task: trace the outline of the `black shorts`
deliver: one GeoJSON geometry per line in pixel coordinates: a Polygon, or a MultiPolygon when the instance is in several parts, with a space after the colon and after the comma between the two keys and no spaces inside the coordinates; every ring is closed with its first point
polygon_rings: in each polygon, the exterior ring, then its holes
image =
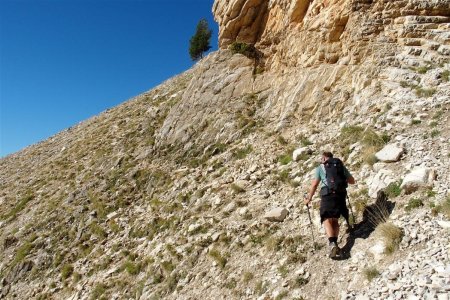
{"type": "Polygon", "coordinates": [[[340,218],[342,215],[348,222],[349,212],[346,206],[346,193],[338,193],[340,194],[335,194],[321,195],[320,212],[321,224],[325,219],[332,218],[340,218]]]}

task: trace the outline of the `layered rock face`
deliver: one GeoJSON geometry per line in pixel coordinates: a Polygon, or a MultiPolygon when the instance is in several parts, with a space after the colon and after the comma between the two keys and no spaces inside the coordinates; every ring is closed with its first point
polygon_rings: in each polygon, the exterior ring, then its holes
{"type": "Polygon", "coordinates": [[[450,158],[450,0],[341,0],[216,0],[212,9],[220,27],[220,50],[209,54],[192,68],[145,93],[35,145],[0,160],[0,299],[329,299],[448,299],[449,278],[450,158]],[[349,188],[356,226],[353,232],[340,231],[339,241],[346,254],[340,262],[327,258],[327,240],[314,204],[311,222],[302,201],[323,150],[331,151],[344,162],[358,182],[349,188]],[[243,55],[227,49],[234,41],[254,44],[257,55],[243,55]],[[370,278],[381,275],[369,284],[370,278]]]}
{"type": "Polygon", "coordinates": [[[339,0],[265,0],[256,0],[246,1],[242,0],[224,1],[217,0],[214,4],[213,11],[220,28],[219,36],[221,48],[225,48],[233,42],[237,41],[255,44],[267,57],[269,66],[274,67],[297,66],[309,66],[320,63],[358,64],[380,49],[373,49],[383,47],[412,38],[419,46],[438,37],[444,45],[440,51],[448,51],[448,33],[449,3],[445,0],[423,1],[415,0],[379,1],[355,0],[351,1],[339,0]]]}
{"type": "MultiPolygon", "coordinates": [[[[235,1],[215,1],[213,11],[220,26],[219,43],[223,50],[201,62],[201,67],[194,73],[195,83],[183,95],[184,100],[168,115],[161,138],[173,144],[189,140],[196,144],[211,143],[210,137],[218,138],[217,131],[221,130],[220,139],[228,140],[233,138],[228,116],[231,111],[215,109],[236,101],[246,104],[244,98],[250,95],[257,95],[259,106],[254,109],[254,116],[270,123],[275,128],[283,128],[286,124],[312,122],[319,119],[342,120],[342,112],[358,109],[363,113],[390,100],[385,96],[393,91],[392,82],[408,81],[412,76],[406,71],[423,67],[429,64],[439,66],[448,62],[450,48],[449,33],[450,19],[449,0],[425,1],[286,1],[239,0],[235,1]],[[226,48],[234,41],[254,44],[259,54],[258,60],[247,59],[240,55],[229,60],[226,48]],[[188,129],[185,121],[192,117],[191,107],[196,107],[194,127],[188,129]],[[211,111],[220,111],[221,117],[215,118],[214,126],[203,126],[210,121],[211,111]],[[210,133],[199,136],[192,135],[201,128],[210,133]]],[[[437,82],[430,78],[420,85],[433,87],[437,82]]],[[[239,104],[230,106],[239,110],[239,104]]],[[[441,90],[447,96],[447,91],[441,90]]]]}

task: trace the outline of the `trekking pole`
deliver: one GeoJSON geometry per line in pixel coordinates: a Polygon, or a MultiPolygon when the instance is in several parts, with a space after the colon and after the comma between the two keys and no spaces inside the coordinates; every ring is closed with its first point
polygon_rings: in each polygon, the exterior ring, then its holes
{"type": "MultiPolygon", "coordinates": [[[[354,224],[356,222],[355,215],[354,217],[352,206],[350,201],[349,198],[348,193],[347,195],[347,199],[349,206],[353,221],[354,224]]],[[[353,225],[352,226],[353,228],[353,225]]]]}
{"type": "MultiPolygon", "coordinates": [[[[315,251],[316,247],[316,246],[313,230],[313,225],[311,216],[309,208],[309,204],[307,204],[306,207],[307,207],[308,217],[309,217],[311,233],[313,242],[313,252],[315,251]]],[[[306,192],[304,195],[304,198],[306,198],[306,192]]]]}

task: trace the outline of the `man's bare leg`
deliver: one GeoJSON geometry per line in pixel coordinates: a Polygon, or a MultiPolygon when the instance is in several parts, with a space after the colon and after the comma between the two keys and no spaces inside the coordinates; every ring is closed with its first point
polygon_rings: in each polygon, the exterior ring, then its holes
{"type": "Polygon", "coordinates": [[[330,250],[330,258],[336,258],[337,255],[339,255],[339,248],[337,245],[337,240],[339,233],[339,223],[337,218],[330,218],[323,221],[324,225],[329,242],[330,250]]]}
{"type": "Polygon", "coordinates": [[[338,237],[339,233],[339,226],[338,219],[336,218],[330,218],[323,221],[324,225],[327,236],[328,237],[338,237]]]}

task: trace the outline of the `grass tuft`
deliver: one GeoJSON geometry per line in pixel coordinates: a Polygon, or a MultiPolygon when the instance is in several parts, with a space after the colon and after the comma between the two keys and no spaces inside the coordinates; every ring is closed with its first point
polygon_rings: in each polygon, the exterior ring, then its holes
{"type": "Polygon", "coordinates": [[[242,187],[234,183],[233,182],[230,186],[234,193],[238,194],[239,193],[244,193],[245,191],[246,190],[242,187]]]}
{"type": "Polygon", "coordinates": [[[227,263],[227,260],[225,256],[220,253],[221,252],[216,249],[213,249],[208,252],[208,255],[214,259],[221,269],[224,269],[227,263]]]}
{"type": "Polygon", "coordinates": [[[444,70],[441,74],[441,78],[443,81],[448,82],[450,79],[450,71],[448,70],[444,70]]]}
{"type": "Polygon", "coordinates": [[[375,268],[377,267],[372,266],[370,267],[368,267],[363,270],[364,276],[365,276],[367,280],[372,281],[372,280],[380,275],[380,272],[375,268]]]}
{"type": "Polygon", "coordinates": [[[395,183],[390,183],[385,189],[385,191],[386,195],[390,198],[394,198],[399,196],[401,193],[400,182],[393,182],[395,183]]]}
{"type": "Polygon", "coordinates": [[[405,210],[409,212],[410,211],[413,209],[418,208],[424,206],[424,204],[422,200],[418,198],[411,198],[408,203],[405,207],[405,210]]]}
{"type": "Polygon", "coordinates": [[[428,88],[416,87],[415,89],[415,93],[418,97],[425,98],[433,96],[436,92],[436,89],[434,88],[428,88]]]}
{"type": "Polygon", "coordinates": [[[71,276],[73,273],[74,269],[72,265],[70,264],[66,264],[62,267],[61,272],[61,278],[64,280],[71,276]]]}
{"type": "Polygon", "coordinates": [[[16,206],[8,213],[0,218],[5,219],[12,217],[12,219],[15,219],[16,218],[18,213],[20,212],[26,207],[27,203],[34,199],[34,194],[30,192],[27,192],[25,196],[21,198],[16,206]]]}
{"type": "Polygon", "coordinates": [[[232,155],[234,159],[242,159],[246,157],[247,155],[253,151],[253,149],[251,145],[248,145],[248,146],[244,148],[240,148],[234,151],[232,155]]]}
{"type": "Polygon", "coordinates": [[[400,243],[403,237],[404,233],[401,228],[389,222],[387,222],[380,224],[376,229],[376,234],[381,238],[385,245],[385,253],[387,254],[391,254],[396,250],[397,250],[400,243]]]}
{"type": "Polygon", "coordinates": [[[254,274],[252,272],[246,271],[245,273],[244,271],[243,278],[244,283],[246,283],[246,284],[252,280],[254,278],[254,274]]]}

